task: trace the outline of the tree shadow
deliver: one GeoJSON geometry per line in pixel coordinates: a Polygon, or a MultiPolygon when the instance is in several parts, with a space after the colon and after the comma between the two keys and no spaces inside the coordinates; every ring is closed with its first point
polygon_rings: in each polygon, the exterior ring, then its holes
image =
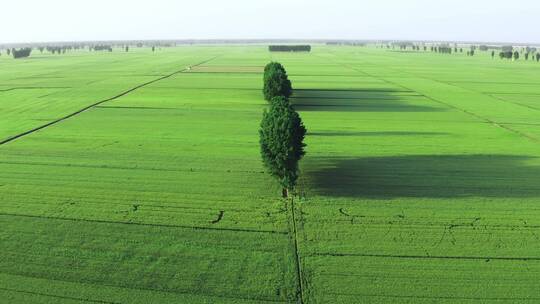
{"type": "Polygon", "coordinates": [[[411,101],[411,97],[418,99],[425,99],[425,97],[412,91],[389,89],[355,89],[328,90],[326,89],[295,89],[290,99],[293,106],[299,111],[324,111],[347,112],[436,112],[445,111],[445,108],[416,104],[411,101]]]}
{"type": "Polygon", "coordinates": [[[403,131],[373,131],[357,132],[341,131],[343,132],[332,131],[308,132],[307,136],[324,137],[368,137],[391,136],[432,136],[447,135],[450,133],[438,132],[425,132],[403,131]]]}
{"type": "Polygon", "coordinates": [[[306,158],[304,165],[303,173],[308,183],[312,185],[313,192],[319,195],[337,197],[384,199],[402,197],[431,198],[488,197],[506,197],[510,198],[529,197],[540,197],[540,166],[526,166],[525,162],[535,158],[526,156],[498,155],[420,155],[414,156],[372,157],[347,159],[341,158],[328,158],[312,159],[306,158]]]}

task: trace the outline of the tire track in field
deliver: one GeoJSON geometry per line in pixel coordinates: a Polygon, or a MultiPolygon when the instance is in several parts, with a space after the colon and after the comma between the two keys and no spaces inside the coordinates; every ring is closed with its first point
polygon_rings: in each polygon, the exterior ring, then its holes
{"type": "MultiPolygon", "coordinates": [[[[118,285],[102,282],[88,282],[72,281],[64,279],[50,279],[46,278],[36,275],[23,275],[17,274],[15,275],[31,278],[45,279],[51,281],[80,284],[86,284],[98,287],[102,286],[116,288],[140,291],[157,292],[170,294],[175,295],[189,295],[205,297],[219,298],[235,300],[239,300],[258,301],[255,303],[287,303],[287,302],[279,300],[260,298],[262,297],[248,297],[237,295],[239,296],[231,295],[215,294],[196,292],[173,290],[164,289],[164,288],[133,287],[118,285]]],[[[101,301],[95,302],[95,301],[90,303],[113,304],[121,304],[123,303],[101,301]]],[[[0,290],[5,289],[7,290],[7,288],[0,287],[0,290]]],[[[0,272],[1,273],[12,274],[7,272],[0,272]]]]}
{"type": "Polygon", "coordinates": [[[329,295],[340,296],[365,297],[380,297],[384,298],[405,299],[416,299],[439,300],[466,300],[483,301],[480,303],[484,303],[487,299],[487,301],[498,301],[496,302],[505,301],[536,301],[540,300],[540,298],[536,297],[518,297],[520,298],[512,297],[476,297],[454,296],[427,296],[417,295],[419,296],[411,295],[403,295],[381,294],[373,294],[351,293],[338,293],[328,292],[329,295]]]}
{"type": "Polygon", "coordinates": [[[295,265],[297,277],[298,290],[297,291],[297,303],[304,304],[303,293],[304,293],[303,280],[301,268],[300,255],[299,257],[297,230],[296,223],[295,210],[294,197],[292,197],[290,203],[291,212],[290,210],[292,231],[290,231],[291,237],[293,241],[293,247],[295,259],[295,265]]]}
{"type": "MultiPolygon", "coordinates": [[[[149,85],[171,77],[178,74],[183,73],[189,70],[189,68],[185,68],[166,75],[147,82],[143,83],[124,91],[117,95],[94,103],[90,105],[76,111],[72,113],[38,127],[34,128],[0,141],[0,145],[3,145],[46,128],[54,125],[85,112],[95,107],[107,102],[112,101],[129,94],[139,89],[149,85]]],[[[221,55],[219,55],[190,66],[190,68],[202,65],[207,63],[215,59],[221,55]]]]}
{"type": "Polygon", "coordinates": [[[146,226],[151,227],[180,228],[181,229],[206,230],[217,231],[238,232],[255,233],[278,234],[283,235],[287,235],[288,233],[283,231],[271,230],[241,229],[243,228],[219,228],[199,226],[178,225],[170,224],[145,223],[139,222],[125,222],[106,220],[85,219],[79,218],[67,218],[52,216],[30,215],[22,214],[4,213],[0,213],[0,216],[4,216],[21,217],[41,219],[48,220],[57,220],[77,222],[85,222],[94,223],[124,225],[146,226]]]}
{"type": "Polygon", "coordinates": [[[406,259],[432,259],[439,260],[437,259],[448,260],[475,260],[484,261],[488,262],[493,260],[502,261],[540,261],[540,257],[507,257],[485,256],[439,256],[417,255],[397,255],[381,254],[341,253],[314,253],[315,256],[321,256],[344,257],[360,257],[383,258],[406,259]]]}
{"type": "Polygon", "coordinates": [[[82,298],[73,297],[57,295],[31,291],[12,289],[8,288],[0,287],[0,290],[8,291],[13,292],[22,293],[41,296],[57,298],[58,299],[71,300],[87,302],[91,303],[110,304],[122,304],[118,302],[113,302],[107,301],[97,300],[82,298]]]}

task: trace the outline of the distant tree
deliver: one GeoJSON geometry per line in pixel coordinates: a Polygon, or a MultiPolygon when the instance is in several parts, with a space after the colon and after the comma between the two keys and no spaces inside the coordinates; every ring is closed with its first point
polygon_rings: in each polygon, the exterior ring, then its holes
{"type": "Polygon", "coordinates": [[[491,54],[492,60],[495,56],[495,52],[493,49],[491,54]]]}
{"type": "Polygon", "coordinates": [[[12,51],[8,48],[6,51],[7,55],[10,56],[11,52],[12,51]]]}
{"type": "Polygon", "coordinates": [[[263,162],[270,174],[278,180],[283,189],[282,194],[285,199],[289,196],[289,192],[295,188],[299,173],[298,163],[305,154],[303,141],[306,133],[306,130],[299,115],[293,108],[287,99],[282,96],[274,98],[271,103],[269,111],[264,111],[259,133],[260,137],[261,154],[263,162]]]}
{"type": "Polygon", "coordinates": [[[529,59],[529,53],[528,52],[524,54],[524,59],[527,60],[529,59]]]}
{"type": "Polygon", "coordinates": [[[514,59],[514,60],[518,60],[520,56],[520,53],[517,51],[515,51],[513,55],[514,59]]]}
{"type": "Polygon", "coordinates": [[[129,52],[129,46],[125,46],[125,51],[128,52],[129,52]]]}
{"type": "Polygon", "coordinates": [[[502,51],[504,52],[508,52],[508,51],[512,52],[514,48],[514,47],[510,45],[505,45],[507,46],[502,46],[502,51]]]}
{"type": "Polygon", "coordinates": [[[264,96],[267,101],[271,101],[275,97],[279,96],[283,96],[287,98],[292,94],[292,87],[291,83],[283,66],[279,63],[275,62],[271,62],[265,67],[263,79],[264,86],[263,91],[264,96]]]}
{"type": "Polygon", "coordinates": [[[537,62],[540,62],[540,53],[538,53],[537,52],[536,57],[537,62]]]}
{"type": "MultiPolygon", "coordinates": [[[[511,51],[504,51],[500,53],[500,58],[502,59],[506,58],[507,59],[512,59],[514,55],[515,54],[511,51]]],[[[519,52],[518,55],[519,57],[519,52]]]]}
{"type": "Polygon", "coordinates": [[[12,49],[11,52],[12,53],[14,58],[16,59],[21,58],[25,58],[30,56],[32,49],[33,48],[23,48],[18,50],[16,49],[12,49]]]}
{"type": "Polygon", "coordinates": [[[155,46],[152,46],[152,52],[155,52],[155,46]]]}
{"type": "Polygon", "coordinates": [[[41,46],[37,49],[39,49],[40,53],[44,53],[43,52],[45,48],[46,47],[41,46]]]}

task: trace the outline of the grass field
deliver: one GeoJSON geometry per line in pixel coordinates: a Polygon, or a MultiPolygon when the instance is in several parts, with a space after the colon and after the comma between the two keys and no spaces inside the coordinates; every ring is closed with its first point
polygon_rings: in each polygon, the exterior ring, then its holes
{"type": "Polygon", "coordinates": [[[166,49],[153,53],[148,49],[109,53],[77,52],[62,56],[37,54],[21,61],[0,57],[0,290],[0,303],[540,303],[540,63],[494,60],[484,51],[475,56],[407,53],[371,48],[314,46],[312,54],[269,54],[263,46],[197,46],[166,49]],[[295,90],[292,101],[308,128],[307,155],[303,160],[298,196],[293,202],[280,199],[280,186],[265,173],[259,155],[258,128],[266,104],[262,97],[262,67],[271,60],[278,60],[287,68],[295,90]]]}

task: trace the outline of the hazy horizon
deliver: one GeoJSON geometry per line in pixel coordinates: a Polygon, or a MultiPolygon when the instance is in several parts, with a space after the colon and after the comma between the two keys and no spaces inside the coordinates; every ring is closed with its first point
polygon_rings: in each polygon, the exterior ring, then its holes
{"type": "Polygon", "coordinates": [[[436,3],[424,0],[397,1],[381,0],[376,3],[363,3],[348,0],[324,1],[297,0],[293,2],[284,0],[262,1],[231,0],[225,3],[213,0],[201,0],[194,3],[182,3],[171,0],[156,0],[151,3],[139,1],[111,1],[99,0],[82,3],[64,0],[54,0],[46,1],[28,0],[23,3],[9,2],[3,5],[2,21],[10,26],[0,37],[0,43],[14,43],[127,40],[213,40],[270,39],[327,40],[332,39],[355,40],[395,40],[540,43],[540,36],[536,19],[540,12],[540,4],[535,1],[515,1],[511,7],[501,2],[456,0],[450,3],[436,3]]]}

